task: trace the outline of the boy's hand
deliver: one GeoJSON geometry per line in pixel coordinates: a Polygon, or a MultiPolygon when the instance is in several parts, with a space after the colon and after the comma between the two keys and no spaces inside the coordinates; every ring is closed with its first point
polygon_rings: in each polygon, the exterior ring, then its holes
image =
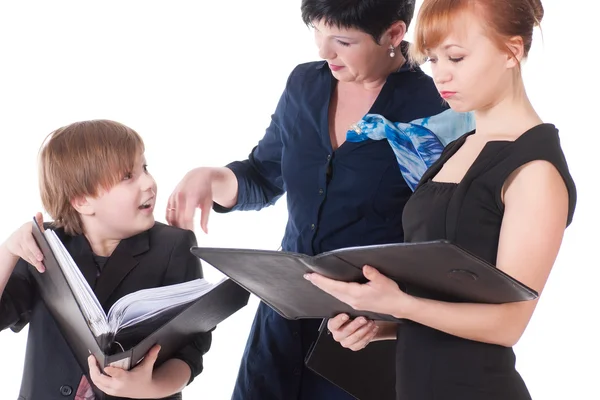
{"type": "MultiPolygon", "coordinates": [[[[9,253],[16,257],[19,257],[32,265],[40,272],[44,272],[45,268],[43,264],[43,255],[32,236],[33,222],[29,222],[24,225],[13,233],[4,244],[9,253]]],[[[35,217],[36,221],[42,230],[43,232],[43,219],[42,214],[38,212],[35,217]]]]}
{"type": "Polygon", "coordinates": [[[90,377],[95,385],[106,394],[113,396],[140,399],[158,398],[163,396],[157,396],[157,392],[153,380],[153,369],[161,346],[156,345],[152,348],[141,362],[129,372],[117,367],[105,367],[104,372],[108,375],[103,375],[93,354],[87,358],[90,370],[90,377]]]}

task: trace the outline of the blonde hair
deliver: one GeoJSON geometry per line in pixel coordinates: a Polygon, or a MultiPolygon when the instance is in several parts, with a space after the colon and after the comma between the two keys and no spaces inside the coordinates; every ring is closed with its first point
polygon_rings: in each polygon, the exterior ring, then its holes
{"type": "Polygon", "coordinates": [[[56,130],[46,138],[39,153],[39,184],[42,203],[45,210],[53,218],[55,227],[63,227],[67,234],[74,235],[84,233],[80,215],[71,204],[74,200],[86,196],[97,197],[102,189],[108,190],[123,179],[123,177],[133,169],[135,161],[144,150],[143,140],[134,130],[120,123],[108,120],[92,120],[74,123],[56,130]]]}

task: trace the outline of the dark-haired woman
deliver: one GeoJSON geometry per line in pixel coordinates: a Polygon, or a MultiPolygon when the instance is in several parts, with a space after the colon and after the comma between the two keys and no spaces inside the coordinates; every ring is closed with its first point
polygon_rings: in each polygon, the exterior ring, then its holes
{"type": "MultiPolygon", "coordinates": [[[[423,172],[439,156],[445,144],[472,129],[470,115],[453,112],[443,103],[432,80],[419,69],[406,64],[406,44],[403,39],[414,12],[414,0],[339,1],[335,0],[302,0],[302,19],[313,29],[320,56],[324,61],[301,64],[292,71],[266,134],[245,160],[232,163],[223,168],[196,168],[185,176],[169,199],[166,219],[172,224],[191,229],[195,208],[201,208],[201,226],[205,231],[209,211],[256,210],[271,205],[286,192],[289,217],[282,245],[283,250],[312,255],[343,247],[400,242],[404,240],[401,217],[404,205],[423,172]]],[[[288,321],[264,304],[260,303],[243,356],[232,399],[241,400],[352,399],[349,395],[304,367],[304,359],[318,332],[319,320],[288,321]]]]}

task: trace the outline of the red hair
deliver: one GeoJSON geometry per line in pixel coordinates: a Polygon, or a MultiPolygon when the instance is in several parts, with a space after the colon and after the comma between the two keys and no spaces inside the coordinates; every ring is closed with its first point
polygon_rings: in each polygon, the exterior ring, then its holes
{"type": "Polygon", "coordinates": [[[513,37],[521,37],[524,45],[524,56],[526,57],[531,47],[534,27],[540,24],[544,14],[544,10],[540,0],[424,0],[418,14],[415,26],[415,38],[411,50],[411,57],[414,61],[419,63],[427,58],[427,50],[437,47],[455,28],[460,16],[468,11],[480,19],[488,37],[502,50],[514,55],[506,45],[506,41],[513,37]]]}

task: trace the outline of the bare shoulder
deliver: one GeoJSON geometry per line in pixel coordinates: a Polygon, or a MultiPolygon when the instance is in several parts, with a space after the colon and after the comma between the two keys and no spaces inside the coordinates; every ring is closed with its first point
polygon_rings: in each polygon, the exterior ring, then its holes
{"type": "Polygon", "coordinates": [[[565,180],[555,165],[548,161],[542,160],[535,160],[527,163],[516,169],[509,177],[504,185],[503,196],[503,201],[506,206],[515,206],[528,208],[547,209],[560,210],[566,214],[569,208],[569,192],[565,180]]]}
{"type": "Polygon", "coordinates": [[[505,191],[507,191],[512,187],[521,188],[521,190],[526,189],[529,191],[533,191],[542,190],[540,191],[554,190],[562,188],[566,192],[566,184],[564,180],[556,166],[550,162],[545,160],[533,160],[521,166],[511,173],[505,184],[505,191]]]}

